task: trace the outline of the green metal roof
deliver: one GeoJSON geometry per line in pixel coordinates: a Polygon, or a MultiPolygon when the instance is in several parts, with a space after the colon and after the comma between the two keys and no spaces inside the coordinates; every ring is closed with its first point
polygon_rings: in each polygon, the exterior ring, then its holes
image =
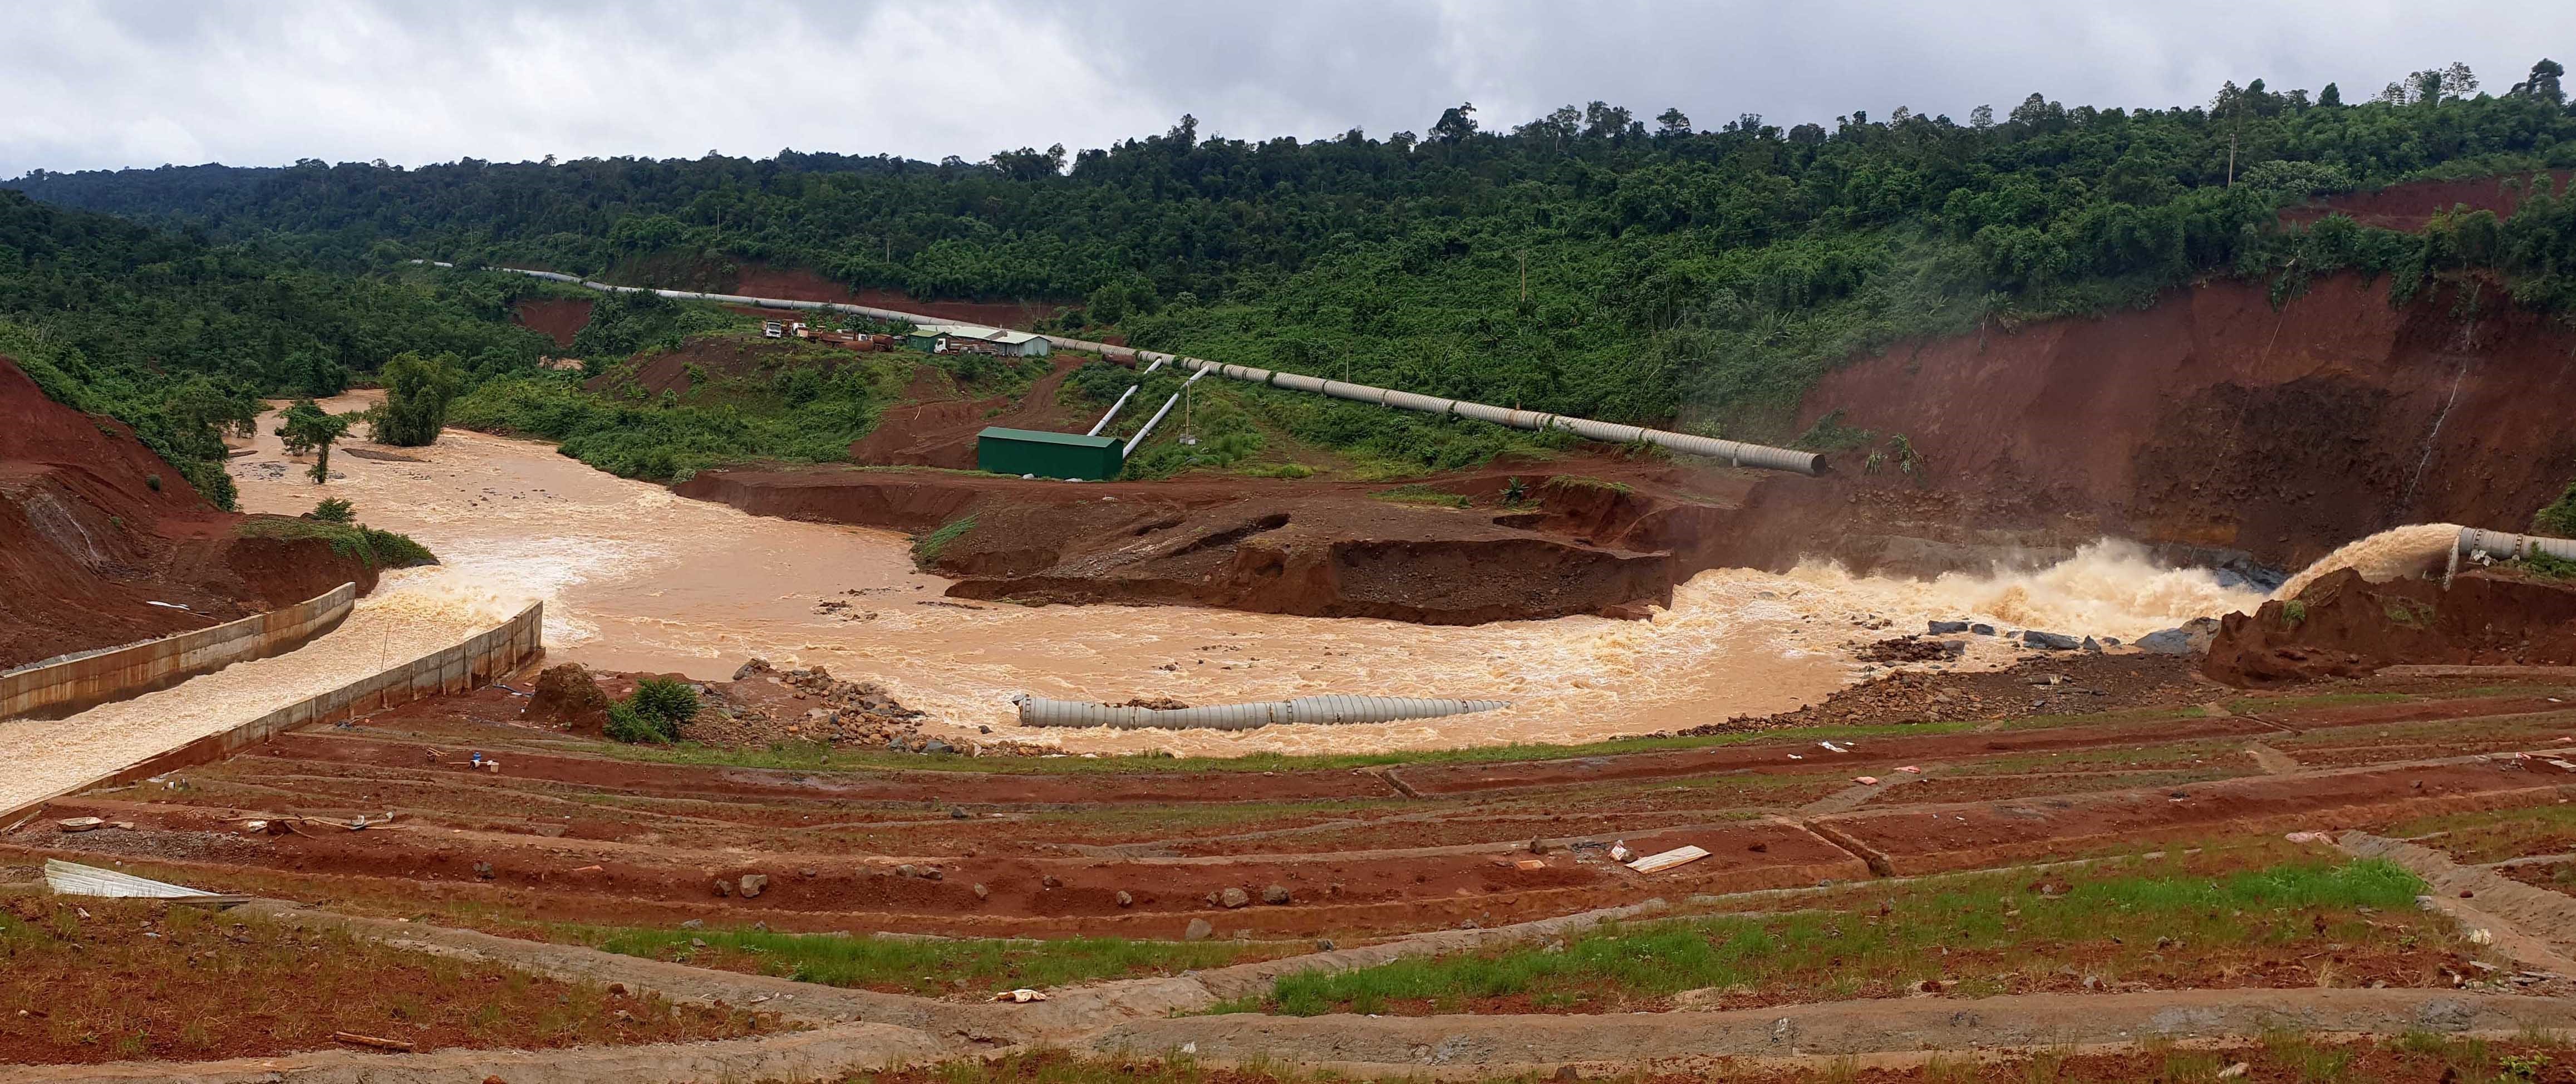
{"type": "Polygon", "coordinates": [[[1001,427],[988,427],[979,433],[979,439],[990,438],[1088,448],[1117,447],[1121,442],[1111,438],[1058,432],[1024,430],[1001,427]]]}

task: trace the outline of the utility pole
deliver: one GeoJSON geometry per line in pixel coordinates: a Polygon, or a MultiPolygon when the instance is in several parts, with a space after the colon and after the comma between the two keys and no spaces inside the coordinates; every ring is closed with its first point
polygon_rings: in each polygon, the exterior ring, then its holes
{"type": "Polygon", "coordinates": [[[1525,306],[1529,299],[1527,280],[1527,252],[1525,248],[1518,252],[1520,272],[1520,302],[1525,306]]]}
{"type": "Polygon", "coordinates": [[[2230,147],[2230,154],[2227,169],[2227,179],[2226,186],[2232,189],[2233,177],[2233,169],[2237,151],[2237,134],[2231,130],[2230,147]]]}

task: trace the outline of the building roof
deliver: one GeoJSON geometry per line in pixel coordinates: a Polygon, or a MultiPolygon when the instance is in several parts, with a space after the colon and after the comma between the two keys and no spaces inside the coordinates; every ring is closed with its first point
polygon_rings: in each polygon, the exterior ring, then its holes
{"type": "Polygon", "coordinates": [[[917,324],[912,334],[917,336],[938,337],[942,336],[968,338],[1016,346],[1042,337],[1031,333],[963,324],[917,324]]]}
{"type": "Polygon", "coordinates": [[[1112,438],[1048,431],[1037,431],[988,426],[979,433],[979,437],[1087,448],[1118,447],[1122,442],[1112,438]]]}

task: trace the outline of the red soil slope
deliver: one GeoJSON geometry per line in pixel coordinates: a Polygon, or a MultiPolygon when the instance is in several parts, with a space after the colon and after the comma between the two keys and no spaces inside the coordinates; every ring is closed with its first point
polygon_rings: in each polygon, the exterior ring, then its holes
{"type": "MultiPolygon", "coordinates": [[[[2345,214],[2363,225],[2414,232],[2422,230],[2433,215],[2462,205],[2473,210],[2487,210],[2505,218],[2514,213],[2529,182],[2529,177],[2490,177],[2467,180],[2414,182],[2368,192],[2341,194],[2282,211],[2281,221],[2295,224],[2311,222],[2335,213],[2345,214]]],[[[2569,171],[2559,171],[2553,176],[2560,191],[2565,191],[2572,175],[2569,171]]]]}
{"type": "Polygon", "coordinates": [[[1370,496],[1390,485],[1222,477],[1150,483],[1069,484],[988,476],[847,470],[705,471],[676,488],[680,495],[732,504],[753,513],[923,532],[971,514],[975,526],[939,552],[933,568],[960,581],[948,593],[961,597],[1039,601],[1179,603],[1315,616],[1354,616],[1449,625],[1591,613],[1642,618],[1645,604],[1669,605],[1673,585],[1714,564],[1723,525],[1743,487],[1691,492],[1702,480],[1663,464],[1581,463],[1619,482],[1554,484],[1553,471],[1503,468],[1433,480],[1433,487],[1472,499],[1465,509],[1393,503],[1370,496]],[[1501,493],[1516,473],[1533,499],[1518,507],[1502,508],[1501,493]]]}
{"type": "Polygon", "coordinates": [[[745,261],[740,267],[728,292],[746,296],[849,303],[927,314],[939,318],[1007,328],[1027,329],[1037,321],[1053,317],[1057,310],[1076,303],[1037,298],[996,301],[925,300],[913,298],[900,291],[877,288],[853,289],[803,268],[783,268],[745,261]]]}
{"type": "Polygon", "coordinates": [[[2435,580],[2403,579],[2373,585],[2350,569],[2320,577],[2294,601],[2269,601],[2254,614],[2227,615],[2204,664],[2206,675],[2237,687],[2288,684],[2320,677],[2357,677],[2400,663],[2538,665],[2576,665],[2576,583],[2473,570],[2460,575],[2447,587],[2435,580]]]}
{"type": "MultiPolygon", "coordinates": [[[[2403,522],[2445,521],[2519,529],[2576,474],[2576,426],[2568,425],[2564,391],[2576,378],[2576,329],[2513,307],[2492,291],[2472,310],[2449,290],[2395,310],[2382,284],[2336,275],[2275,311],[2261,284],[2219,281],[2175,293],[2150,308],[1898,347],[1831,372],[1803,400],[1801,426],[1840,410],[1844,424],[1907,437],[1924,458],[1924,481],[1861,472],[1863,452],[1841,456],[1842,478],[1822,485],[1799,477],[1766,480],[1751,509],[1793,541],[1867,535],[1866,524],[1940,543],[2013,541],[2058,546],[2106,534],[2244,553],[2275,567],[2298,568],[2339,544],[2403,522]]],[[[1779,559],[1754,538],[1746,546],[1757,561],[1779,559]]]]}
{"type": "Polygon", "coordinates": [[[80,413],[51,400],[8,358],[0,359],[0,441],[0,667],[193,629],[305,599],[352,580],[372,588],[375,574],[354,561],[334,556],[323,542],[236,538],[235,527],[245,518],[215,509],[121,423],[80,413]],[[147,604],[152,600],[187,606],[189,611],[147,604]]]}
{"type": "Polygon", "coordinates": [[[551,337],[559,347],[570,347],[574,337],[589,320],[595,301],[588,299],[549,298],[531,298],[518,301],[512,309],[512,321],[551,337]]]}

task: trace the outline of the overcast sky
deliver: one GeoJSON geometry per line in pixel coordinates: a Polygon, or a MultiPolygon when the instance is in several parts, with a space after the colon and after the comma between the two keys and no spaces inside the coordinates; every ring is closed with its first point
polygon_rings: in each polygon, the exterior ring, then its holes
{"type": "Polygon", "coordinates": [[[0,55],[0,174],[212,161],[260,166],[313,158],[416,164],[470,157],[768,155],[784,148],[979,160],[996,150],[1058,142],[1074,150],[1161,131],[1187,111],[1205,133],[1246,138],[1424,131],[1444,106],[1472,100],[1487,127],[1506,128],[1561,104],[1603,99],[1649,117],[1676,105],[1704,129],[1750,111],[1782,126],[1863,110],[1882,118],[1899,105],[1960,118],[1981,102],[2005,110],[2035,89],[2071,105],[2165,106],[2206,100],[2222,80],[2264,78],[2275,91],[2338,82],[2351,100],[2413,70],[2462,60],[2499,93],[2545,54],[2576,65],[2576,2],[2504,0],[2466,14],[2417,0],[1985,0],[1977,4],[1337,0],[1319,2],[887,0],[539,4],[448,0],[49,1],[12,6],[0,55]]]}

